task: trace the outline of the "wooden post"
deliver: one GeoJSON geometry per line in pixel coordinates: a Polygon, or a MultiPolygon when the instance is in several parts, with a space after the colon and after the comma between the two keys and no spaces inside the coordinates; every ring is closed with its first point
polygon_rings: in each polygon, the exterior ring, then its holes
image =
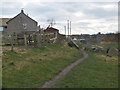
{"type": "Polygon", "coordinates": [[[41,34],[43,35],[41,35],[42,39],[41,37],[42,41],[42,44],[40,45],[44,46],[45,38],[44,32],[42,28],[41,34]]]}
{"type": "Polygon", "coordinates": [[[16,39],[17,45],[19,45],[18,34],[16,34],[16,39]]]}
{"type": "Polygon", "coordinates": [[[43,41],[44,43],[46,39],[45,35],[45,32],[43,30],[43,41]]]}
{"type": "Polygon", "coordinates": [[[40,47],[40,36],[39,32],[35,35],[37,35],[37,47],[40,47]]]}
{"type": "Polygon", "coordinates": [[[49,42],[49,34],[47,32],[47,42],[49,42]]]}
{"type": "Polygon", "coordinates": [[[13,46],[14,48],[13,43],[13,35],[11,35],[11,51],[14,51],[14,49],[13,46]]]}
{"type": "Polygon", "coordinates": [[[35,33],[34,38],[34,47],[38,46],[35,44],[37,44],[36,35],[35,33]]]}
{"type": "Polygon", "coordinates": [[[34,41],[34,37],[33,34],[31,38],[32,42],[34,41]]]}
{"type": "Polygon", "coordinates": [[[30,35],[29,33],[28,40],[30,46],[30,35]]]}
{"type": "Polygon", "coordinates": [[[27,43],[26,34],[24,34],[24,41],[26,47],[27,45],[27,43]]]}
{"type": "Polygon", "coordinates": [[[56,43],[58,39],[58,33],[56,31],[56,43]]]}
{"type": "Polygon", "coordinates": [[[42,40],[41,33],[41,29],[39,32],[39,35],[40,47],[42,46],[42,40]]]}

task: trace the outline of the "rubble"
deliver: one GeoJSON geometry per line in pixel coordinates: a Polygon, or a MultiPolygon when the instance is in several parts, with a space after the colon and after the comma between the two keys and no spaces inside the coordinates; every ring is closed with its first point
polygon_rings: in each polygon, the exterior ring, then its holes
{"type": "Polygon", "coordinates": [[[104,48],[100,46],[92,46],[91,49],[92,51],[99,52],[104,52],[104,48]]]}
{"type": "Polygon", "coordinates": [[[118,56],[119,52],[118,54],[118,49],[114,48],[109,48],[106,53],[107,53],[107,56],[118,56]]]}

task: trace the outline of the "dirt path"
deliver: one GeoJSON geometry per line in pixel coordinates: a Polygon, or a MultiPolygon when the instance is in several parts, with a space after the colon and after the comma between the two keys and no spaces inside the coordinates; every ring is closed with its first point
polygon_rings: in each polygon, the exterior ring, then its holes
{"type": "Polygon", "coordinates": [[[82,48],[81,50],[83,54],[83,58],[79,59],[73,63],[69,65],[65,68],[56,76],[51,80],[47,82],[43,85],[40,87],[38,88],[49,88],[54,85],[55,85],[57,81],[61,80],[69,71],[81,62],[88,57],[88,55],[82,48]]]}

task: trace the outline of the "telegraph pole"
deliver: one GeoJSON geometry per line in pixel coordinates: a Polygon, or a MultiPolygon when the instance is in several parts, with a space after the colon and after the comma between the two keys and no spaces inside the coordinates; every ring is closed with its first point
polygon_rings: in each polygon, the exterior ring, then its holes
{"type": "Polygon", "coordinates": [[[70,22],[70,36],[71,34],[71,20],[70,22]]]}
{"type": "Polygon", "coordinates": [[[66,26],[64,26],[65,30],[65,38],[66,36],[66,26]]]}
{"type": "Polygon", "coordinates": [[[68,21],[68,38],[69,36],[69,19],[68,21]]]}

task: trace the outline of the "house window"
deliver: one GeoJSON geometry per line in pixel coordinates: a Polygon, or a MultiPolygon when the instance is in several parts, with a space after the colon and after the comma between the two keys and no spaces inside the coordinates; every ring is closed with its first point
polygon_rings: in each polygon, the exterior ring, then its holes
{"type": "Polygon", "coordinates": [[[3,27],[0,27],[0,31],[3,31],[3,27]]]}
{"type": "Polygon", "coordinates": [[[27,29],[27,24],[23,24],[23,28],[26,29],[27,29]]]}

